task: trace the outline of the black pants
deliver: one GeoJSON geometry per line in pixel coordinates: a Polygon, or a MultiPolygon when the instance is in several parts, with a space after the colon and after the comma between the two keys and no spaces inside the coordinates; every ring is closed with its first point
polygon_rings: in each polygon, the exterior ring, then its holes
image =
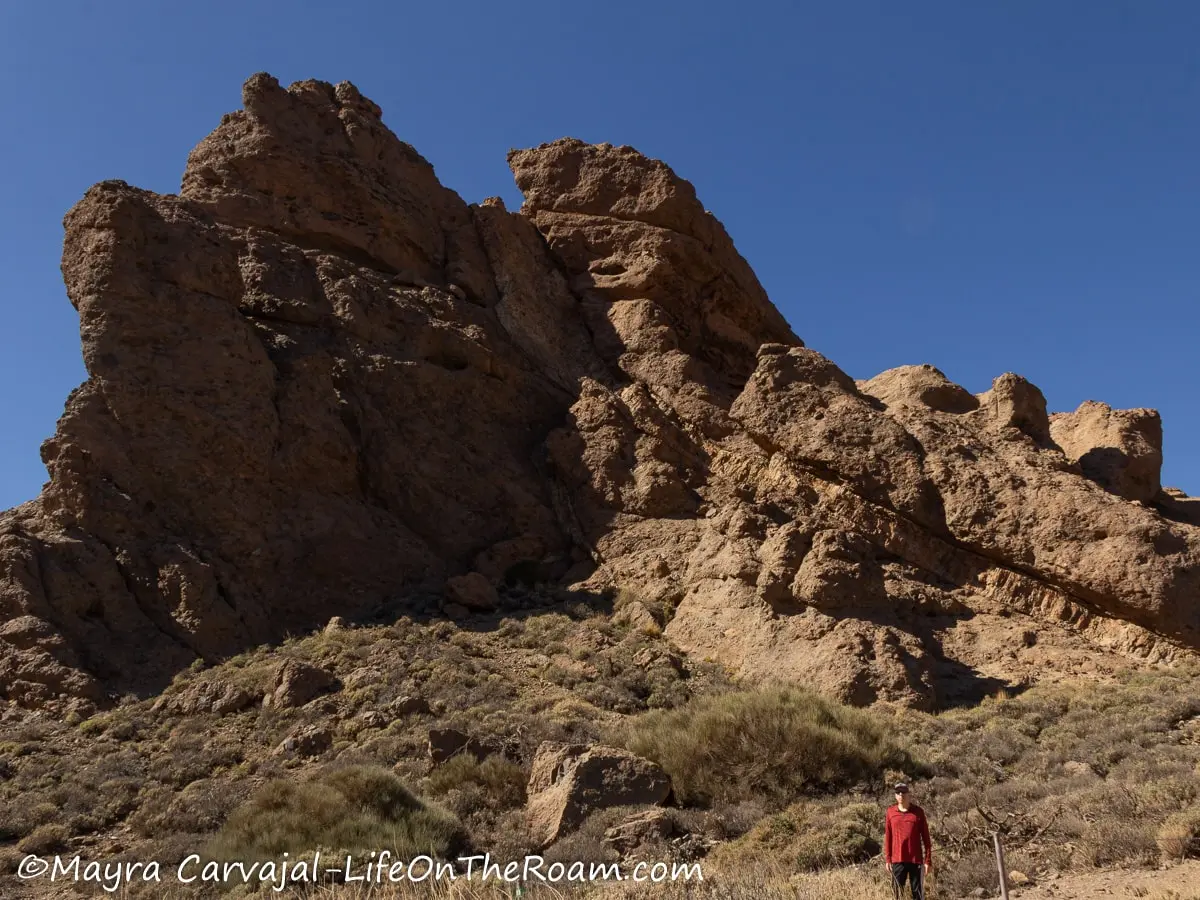
{"type": "Polygon", "coordinates": [[[895,898],[900,898],[906,881],[910,882],[911,888],[912,900],[924,900],[923,877],[923,869],[921,864],[898,862],[891,865],[892,883],[895,898]]]}

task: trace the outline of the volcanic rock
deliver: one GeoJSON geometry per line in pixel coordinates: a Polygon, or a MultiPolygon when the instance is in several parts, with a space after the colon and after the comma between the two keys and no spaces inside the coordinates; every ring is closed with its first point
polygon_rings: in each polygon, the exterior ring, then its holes
{"type": "Polygon", "coordinates": [[[679,829],[671,816],[665,809],[654,808],[637,813],[605,831],[602,841],[623,856],[647,844],[661,843],[677,835],[679,829]]]}
{"type": "Polygon", "coordinates": [[[1071,461],[1078,463],[1084,475],[1113,493],[1128,500],[1151,502],[1161,490],[1160,477],[1162,462],[1162,423],[1158,412],[1150,409],[1114,410],[1105,404],[1087,400],[1073,413],[1056,414],[1050,421],[1050,435],[1071,461]]]}
{"type": "Polygon", "coordinates": [[[459,754],[471,755],[480,762],[493,753],[500,752],[500,748],[456,729],[444,728],[435,728],[428,731],[428,753],[430,760],[434,765],[438,765],[459,754]]]}
{"type": "Polygon", "coordinates": [[[335,677],[326,671],[316,666],[294,660],[288,660],[278,667],[273,690],[264,697],[263,706],[284,709],[302,706],[322,694],[337,688],[340,684],[335,677]]]}
{"type": "Polygon", "coordinates": [[[547,741],[540,745],[534,758],[527,788],[527,814],[532,835],[545,847],[577,827],[594,811],[608,807],[663,803],[670,794],[670,780],[658,765],[624,750],[610,747],[564,744],[547,741]]]}
{"type": "Polygon", "coordinates": [[[494,609],[498,602],[498,595],[492,584],[479,572],[472,572],[465,575],[452,577],[446,582],[446,598],[451,603],[455,603],[469,610],[480,611],[488,611],[494,609]]]}
{"type": "Polygon", "coordinates": [[[1168,663],[1200,648],[1200,523],[1195,500],[1160,488],[1161,427],[1156,413],[1091,404],[1051,417],[1039,389],[1012,373],[975,396],[930,366],[906,366],[857,382],[795,335],[690,183],[631,148],[564,139],[508,155],[526,203],[515,213],[494,199],[472,207],[439,183],[430,164],[383,125],[381,109],[348,83],[299,82],[287,88],[263,73],[245,82],[242,105],[190,154],[179,195],[159,195],[112,180],[93,186],[67,215],[62,274],[79,317],[87,381],[73,393],[43,454],[51,479],[37,499],[0,515],[0,694],[25,707],[161,690],[181,668],[322,627],[336,615],[353,622],[399,600],[458,595],[447,607],[468,615],[462,585],[559,578],[599,601],[620,590],[624,617],[650,629],[660,609],[667,636],[686,652],[723,663],[743,677],[796,679],[858,704],[882,698],[930,708],[1050,674],[1081,654],[1116,662],[1168,663]]]}
{"type": "Polygon", "coordinates": [[[276,747],[274,753],[278,755],[292,755],[304,757],[320,755],[330,748],[333,742],[333,734],[329,727],[324,725],[306,725],[298,727],[286,736],[284,740],[276,747]]]}

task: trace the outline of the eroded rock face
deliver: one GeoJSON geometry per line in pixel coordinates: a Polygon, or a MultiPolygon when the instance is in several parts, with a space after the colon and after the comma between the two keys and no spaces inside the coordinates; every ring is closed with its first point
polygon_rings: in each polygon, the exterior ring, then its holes
{"type": "Polygon", "coordinates": [[[417,595],[486,598],[501,579],[531,577],[638,597],[621,608],[668,611],[667,633],[686,651],[720,660],[748,677],[798,679],[860,704],[883,698],[932,707],[1102,657],[1167,660],[1200,645],[1200,521],[1189,498],[1158,490],[1162,430],[1155,413],[1086,404],[1073,414],[1050,416],[1039,389],[1011,373],[975,397],[930,366],[903,367],[857,383],[792,333],[719,223],[672,170],[629,149],[565,139],[509,155],[526,204],[515,214],[494,199],[471,207],[438,182],[431,166],[383,125],[379,108],[351,86],[302,81],[287,88],[263,74],[245,83],[243,104],[191,153],[179,196],[150,194],[117,181],[95,185],[67,215],[62,274],[79,316],[88,381],[73,393],[43,455],[52,478],[39,498],[0,516],[0,692],[29,707],[159,687],[198,657],[211,659],[417,595]]]}
{"type": "Polygon", "coordinates": [[[1073,413],[1056,414],[1050,421],[1050,434],[1069,459],[1078,463],[1085,476],[1123,499],[1146,502],[1154,501],[1161,489],[1162,443],[1162,423],[1158,412],[1150,409],[1115,410],[1103,403],[1086,401],[1073,413]]]}

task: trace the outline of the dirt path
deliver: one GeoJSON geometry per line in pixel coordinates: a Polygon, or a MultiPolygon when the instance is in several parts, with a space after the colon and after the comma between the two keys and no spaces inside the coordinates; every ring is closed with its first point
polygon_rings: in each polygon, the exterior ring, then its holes
{"type": "Polygon", "coordinates": [[[1045,881],[1037,885],[1011,891],[1013,900],[1091,900],[1098,897],[1125,898],[1143,898],[1147,900],[1200,900],[1200,860],[1190,860],[1166,869],[1102,870],[1094,873],[1072,874],[1045,881]]]}

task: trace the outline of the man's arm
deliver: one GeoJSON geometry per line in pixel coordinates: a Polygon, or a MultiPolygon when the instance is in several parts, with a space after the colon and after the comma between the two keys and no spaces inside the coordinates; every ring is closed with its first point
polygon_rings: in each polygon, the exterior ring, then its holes
{"type": "Polygon", "coordinates": [[[892,827],[892,818],[889,812],[885,814],[885,830],[883,851],[885,863],[890,865],[891,861],[892,827]]]}
{"type": "Polygon", "coordinates": [[[932,846],[927,818],[923,810],[920,819],[921,835],[925,850],[925,866],[932,866],[932,846]]]}

